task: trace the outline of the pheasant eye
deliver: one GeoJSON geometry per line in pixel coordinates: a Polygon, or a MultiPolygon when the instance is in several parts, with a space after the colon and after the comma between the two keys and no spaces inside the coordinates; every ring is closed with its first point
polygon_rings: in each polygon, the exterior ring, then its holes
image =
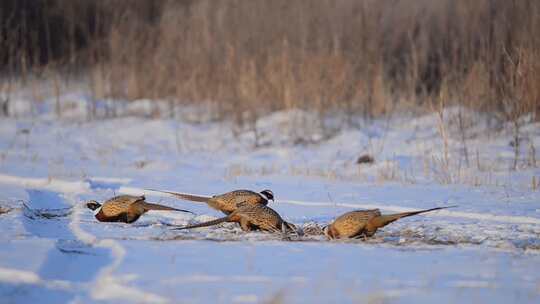
{"type": "Polygon", "coordinates": [[[95,209],[99,208],[99,205],[93,202],[89,202],[86,204],[87,208],[88,208],[92,210],[97,210],[95,209]]]}
{"type": "Polygon", "coordinates": [[[267,199],[272,200],[274,199],[273,193],[269,190],[265,190],[260,193],[264,194],[267,198],[267,199]]]}

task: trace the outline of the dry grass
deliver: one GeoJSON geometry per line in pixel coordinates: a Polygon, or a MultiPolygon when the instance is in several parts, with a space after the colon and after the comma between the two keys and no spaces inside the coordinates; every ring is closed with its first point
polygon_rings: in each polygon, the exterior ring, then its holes
{"type": "MultiPolygon", "coordinates": [[[[352,123],[351,116],[377,117],[399,109],[431,110],[430,104],[438,105],[440,96],[444,93],[448,105],[458,104],[497,114],[498,119],[516,121],[526,113],[538,114],[540,106],[540,4],[534,0],[511,1],[501,0],[451,0],[357,1],[349,0],[327,1],[246,0],[222,1],[126,1],[18,1],[3,2],[0,54],[0,67],[7,78],[27,79],[32,75],[52,80],[54,95],[59,95],[61,86],[58,81],[71,82],[82,77],[95,98],[157,98],[169,100],[171,109],[185,103],[203,103],[221,119],[231,119],[249,129],[260,115],[276,110],[295,108],[316,110],[323,116],[329,113],[345,113],[345,123],[352,123]]],[[[9,86],[3,85],[1,90],[9,93],[9,86]]],[[[519,123],[515,123],[516,133],[519,137],[519,123]]]]}
{"type": "Polygon", "coordinates": [[[7,213],[11,211],[11,208],[5,207],[4,207],[0,205],[0,215],[7,213]]]}

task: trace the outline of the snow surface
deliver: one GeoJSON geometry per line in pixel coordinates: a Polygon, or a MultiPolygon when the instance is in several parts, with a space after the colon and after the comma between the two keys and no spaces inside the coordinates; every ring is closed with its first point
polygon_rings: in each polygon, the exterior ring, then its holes
{"type": "MultiPolygon", "coordinates": [[[[68,110],[59,121],[54,115],[52,99],[37,106],[23,97],[10,105],[17,118],[0,119],[0,241],[0,303],[87,303],[91,302],[172,303],[305,303],[368,302],[426,303],[437,302],[537,303],[540,299],[540,195],[533,183],[540,178],[535,162],[538,156],[533,147],[540,145],[540,124],[524,120],[521,130],[521,154],[516,171],[509,170],[513,161],[512,128],[503,124],[496,128],[479,114],[469,113],[478,121],[465,130],[469,164],[465,160],[460,132],[448,124],[449,162],[444,164],[444,143],[439,133],[438,116],[398,117],[367,122],[358,120],[358,128],[345,128],[335,121],[318,122],[315,115],[298,110],[274,113],[256,121],[257,139],[250,128],[242,129],[200,116],[201,108],[177,108],[176,119],[152,119],[136,116],[86,121],[87,98],[73,93],[61,99],[68,110]],[[283,217],[311,232],[302,237],[243,232],[233,224],[186,231],[175,231],[171,227],[223,216],[202,204],[182,201],[150,191],[146,187],[210,195],[241,188],[257,190],[272,189],[277,201],[271,204],[283,217]],[[381,208],[384,214],[448,205],[459,205],[455,208],[400,220],[380,230],[371,240],[327,241],[317,230],[340,214],[355,209],[381,208]],[[120,193],[147,195],[148,200],[187,209],[197,213],[149,212],[134,224],[98,223],[83,202],[89,199],[103,200],[120,193]],[[356,159],[365,152],[375,157],[374,165],[356,165],[356,159]]],[[[125,115],[164,106],[146,100],[123,104],[116,114],[125,115]]],[[[444,118],[450,121],[460,109],[446,109],[444,118]]],[[[113,101],[103,101],[103,108],[110,107],[113,101]]]]}

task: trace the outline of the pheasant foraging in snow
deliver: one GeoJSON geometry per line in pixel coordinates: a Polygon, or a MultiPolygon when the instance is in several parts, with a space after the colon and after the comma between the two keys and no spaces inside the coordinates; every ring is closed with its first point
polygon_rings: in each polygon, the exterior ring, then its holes
{"type": "Polygon", "coordinates": [[[261,230],[271,232],[293,232],[301,235],[301,232],[297,230],[296,226],[283,220],[277,212],[269,207],[261,204],[256,204],[240,203],[237,209],[225,217],[210,221],[201,223],[178,228],[175,229],[180,230],[197,228],[215,225],[226,222],[235,222],[240,224],[242,230],[245,231],[261,230]]]}
{"type": "Polygon", "coordinates": [[[272,190],[264,190],[259,193],[249,190],[236,190],[222,194],[211,196],[213,197],[204,196],[200,196],[184,193],[175,192],[159,190],[146,189],[150,191],[158,192],[170,194],[180,199],[196,202],[201,202],[205,203],[212,208],[220,211],[228,215],[235,211],[240,203],[245,203],[251,205],[267,205],[269,200],[274,201],[274,196],[272,190]]]}
{"type": "Polygon", "coordinates": [[[371,237],[379,229],[397,220],[402,218],[432,211],[455,207],[457,206],[450,206],[446,207],[440,207],[417,211],[408,212],[386,215],[382,215],[379,209],[365,210],[360,210],[348,212],[340,216],[327,226],[323,228],[323,230],[326,236],[331,239],[348,238],[371,237]]]}
{"type": "Polygon", "coordinates": [[[174,208],[162,205],[145,202],[145,196],[120,195],[112,198],[106,201],[102,204],[92,200],[86,204],[89,209],[94,210],[96,219],[102,222],[117,222],[132,223],[139,219],[143,214],[151,210],[166,211],[179,211],[193,213],[186,210],[174,208]]]}

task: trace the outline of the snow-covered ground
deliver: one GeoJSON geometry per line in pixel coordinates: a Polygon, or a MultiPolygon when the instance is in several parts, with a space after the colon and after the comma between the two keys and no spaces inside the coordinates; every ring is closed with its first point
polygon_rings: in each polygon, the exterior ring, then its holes
{"type": "MultiPolygon", "coordinates": [[[[443,112],[444,126],[437,114],[415,117],[395,113],[392,118],[366,122],[359,119],[356,128],[342,127],[338,118],[320,123],[313,114],[297,110],[279,112],[260,118],[254,127],[242,129],[206,118],[204,108],[177,108],[177,119],[152,119],[134,116],[86,121],[87,97],[75,94],[63,96],[63,119],[55,119],[53,98],[38,106],[21,97],[13,102],[11,111],[17,118],[0,118],[0,303],[86,303],[94,301],[148,303],[257,303],[351,302],[386,303],[476,302],[487,303],[537,303],[540,299],[540,172],[536,165],[540,143],[540,124],[524,119],[520,130],[520,155],[516,172],[511,169],[514,156],[512,125],[494,124],[479,114],[463,111],[464,119],[473,123],[462,132],[451,122],[461,110],[453,107],[443,112]],[[271,204],[285,219],[305,228],[325,224],[344,212],[360,208],[380,208],[387,213],[450,205],[460,207],[404,219],[389,225],[367,241],[328,241],[318,234],[283,239],[281,235],[243,232],[233,224],[196,230],[176,231],[170,227],[222,216],[202,204],[185,202],[144,190],[146,187],[209,195],[241,188],[257,190],[272,189],[277,201],[271,204]],[[103,200],[120,193],[146,194],[149,200],[194,211],[196,215],[167,212],[151,212],[132,225],[97,222],[81,202],[90,199],[103,200]],[[355,164],[361,154],[371,154],[375,159],[375,164],[355,164]]],[[[126,103],[116,113],[122,115],[168,107],[146,101],[126,103]]],[[[104,109],[112,103],[102,102],[97,109],[104,109]]]]}

